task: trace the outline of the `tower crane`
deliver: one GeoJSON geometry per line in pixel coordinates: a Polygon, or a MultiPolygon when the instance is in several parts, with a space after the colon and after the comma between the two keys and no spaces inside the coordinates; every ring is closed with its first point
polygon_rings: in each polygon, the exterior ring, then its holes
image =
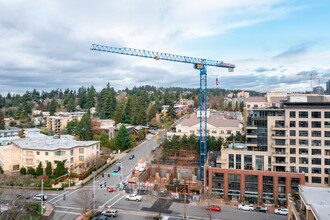
{"type": "Polygon", "coordinates": [[[204,180],[204,165],[206,161],[207,157],[207,71],[206,67],[209,66],[220,67],[227,68],[230,73],[235,69],[235,65],[229,63],[225,63],[222,61],[212,60],[201,58],[197,58],[185,56],[152,51],[137,49],[123,47],[121,48],[114,47],[95,44],[92,44],[90,49],[92,50],[111,53],[142,57],[147,58],[158,60],[163,60],[176,62],[187,63],[193,64],[194,68],[200,71],[200,135],[200,180],[204,180]]]}
{"type": "Polygon", "coordinates": [[[330,77],[319,77],[318,80],[318,94],[319,96],[321,92],[321,88],[320,83],[321,79],[330,79],[330,77]]]}

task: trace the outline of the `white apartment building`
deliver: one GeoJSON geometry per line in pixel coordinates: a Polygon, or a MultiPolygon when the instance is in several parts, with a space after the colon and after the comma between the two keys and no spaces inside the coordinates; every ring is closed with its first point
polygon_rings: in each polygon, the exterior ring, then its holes
{"type": "Polygon", "coordinates": [[[19,139],[18,135],[21,130],[20,128],[15,127],[5,126],[5,128],[4,130],[0,130],[0,146],[9,144],[14,140],[19,139]]]}
{"type": "Polygon", "coordinates": [[[36,168],[40,161],[45,169],[47,163],[51,162],[54,169],[58,161],[65,162],[66,166],[76,166],[85,162],[87,158],[95,156],[99,154],[100,146],[100,141],[76,141],[74,136],[69,135],[55,136],[40,136],[38,135],[34,137],[24,138],[13,141],[12,145],[8,146],[0,147],[0,165],[6,173],[17,172],[19,171],[21,167],[30,168],[36,168]]]}
{"type": "MultiPolygon", "coordinates": [[[[224,113],[207,111],[207,129],[208,135],[213,136],[217,138],[221,137],[225,139],[233,134],[235,135],[242,132],[243,126],[238,119],[227,119],[224,113]]],[[[189,116],[184,118],[181,123],[176,126],[176,132],[167,132],[167,138],[170,139],[174,136],[182,137],[184,135],[189,136],[194,133],[196,136],[200,136],[200,120],[199,113],[194,113],[189,116]]]]}

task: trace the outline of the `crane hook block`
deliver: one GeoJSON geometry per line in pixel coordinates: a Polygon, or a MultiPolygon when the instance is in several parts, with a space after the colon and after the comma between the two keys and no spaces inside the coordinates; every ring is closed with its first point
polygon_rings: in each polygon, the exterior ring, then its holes
{"type": "Polygon", "coordinates": [[[160,60],[160,58],[159,57],[155,57],[155,60],[160,60]]]}

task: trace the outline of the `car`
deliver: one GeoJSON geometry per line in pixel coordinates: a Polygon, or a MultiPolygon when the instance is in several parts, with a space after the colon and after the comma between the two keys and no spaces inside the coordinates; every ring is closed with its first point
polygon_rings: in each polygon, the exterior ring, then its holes
{"type": "Polygon", "coordinates": [[[275,214],[282,215],[288,215],[288,209],[286,208],[278,208],[280,209],[275,209],[274,212],[275,214]]]}
{"type": "Polygon", "coordinates": [[[108,192],[114,192],[114,188],[110,186],[107,188],[108,192]]]}
{"type": "Polygon", "coordinates": [[[115,166],[114,172],[116,173],[120,171],[121,169],[120,165],[119,167],[118,165],[116,168],[115,166]]]}
{"type": "Polygon", "coordinates": [[[244,205],[241,204],[239,205],[238,206],[238,210],[240,210],[253,211],[254,209],[253,204],[242,204],[244,205]]]}
{"type": "Polygon", "coordinates": [[[219,206],[213,205],[212,206],[208,206],[207,205],[206,210],[215,211],[221,211],[221,208],[219,206]]]}
{"type": "Polygon", "coordinates": [[[110,210],[106,210],[102,212],[102,215],[110,217],[116,217],[117,215],[117,210],[112,209],[110,210]]]}
{"type": "Polygon", "coordinates": [[[131,201],[136,201],[140,202],[142,200],[142,196],[139,196],[135,194],[129,194],[131,195],[127,195],[125,199],[128,201],[130,200],[131,201]]]}
{"type": "Polygon", "coordinates": [[[135,156],[133,154],[129,156],[129,160],[132,160],[135,156]]]}
{"type": "Polygon", "coordinates": [[[42,197],[44,202],[46,199],[47,201],[47,196],[45,195],[39,194],[37,194],[33,196],[34,199],[40,201],[41,201],[42,197]]]}
{"type": "Polygon", "coordinates": [[[153,147],[151,151],[151,152],[155,152],[156,151],[156,147],[153,147]]]}
{"type": "Polygon", "coordinates": [[[255,211],[260,212],[268,212],[268,208],[266,207],[257,207],[255,210],[255,211]]]}
{"type": "Polygon", "coordinates": [[[106,220],[109,218],[107,216],[101,215],[99,216],[97,216],[90,219],[92,220],[106,220]]]}

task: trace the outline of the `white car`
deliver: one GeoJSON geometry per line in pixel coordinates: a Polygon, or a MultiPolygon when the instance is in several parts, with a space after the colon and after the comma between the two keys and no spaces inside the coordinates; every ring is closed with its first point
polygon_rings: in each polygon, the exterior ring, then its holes
{"type": "Polygon", "coordinates": [[[138,201],[138,202],[142,200],[142,196],[139,196],[135,194],[129,194],[131,195],[127,195],[125,199],[127,200],[134,201],[138,201]]]}
{"type": "Polygon", "coordinates": [[[39,202],[42,198],[43,196],[43,201],[47,200],[47,196],[45,195],[39,194],[37,194],[32,197],[36,200],[39,200],[39,202]]]}
{"type": "Polygon", "coordinates": [[[238,204],[238,210],[240,210],[253,211],[254,209],[254,208],[253,204],[243,204],[245,205],[240,204],[239,206],[238,204]]]}
{"type": "Polygon", "coordinates": [[[275,214],[284,215],[288,215],[288,209],[286,208],[282,208],[278,209],[275,209],[274,212],[275,214]]]}

